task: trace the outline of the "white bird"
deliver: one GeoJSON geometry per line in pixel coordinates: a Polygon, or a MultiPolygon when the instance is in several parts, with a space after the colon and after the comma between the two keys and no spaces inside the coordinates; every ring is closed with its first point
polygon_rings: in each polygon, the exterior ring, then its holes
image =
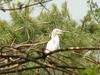
{"type": "Polygon", "coordinates": [[[59,35],[63,33],[63,32],[67,32],[56,28],[52,31],[51,36],[51,40],[49,40],[46,46],[44,53],[47,54],[54,51],[58,49],[60,49],[60,43],[59,45],[60,40],[59,35]]]}

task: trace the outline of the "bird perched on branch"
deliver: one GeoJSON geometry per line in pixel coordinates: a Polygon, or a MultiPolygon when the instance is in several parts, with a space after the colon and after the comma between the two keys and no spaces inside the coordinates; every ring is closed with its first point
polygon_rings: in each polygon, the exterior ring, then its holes
{"type": "Polygon", "coordinates": [[[51,38],[48,42],[44,51],[44,54],[47,54],[54,51],[58,49],[60,49],[60,40],[59,35],[63,33],[63,32],[67,32],[69,31],[64,31],[56,28],[54,29],[53,30],[51,34],[51,38]]]}

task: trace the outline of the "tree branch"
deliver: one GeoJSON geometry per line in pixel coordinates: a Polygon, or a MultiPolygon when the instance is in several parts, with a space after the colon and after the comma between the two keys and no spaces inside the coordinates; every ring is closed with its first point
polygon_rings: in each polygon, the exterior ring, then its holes
{"type": "MultiPolygon", "coordinates": [[[[38,2],[28,5],[26,5],[21,7],[15,8],[9,8],[11,9],[7,8],[9,9],[5,8],[0,8],[0,10],[7,11],[17,10],[21,10],[21,9],[30,7],[36,5],[41,4],[38,2]]],[[[45,3],[53,0],[46,0],[48,1],[43,1],[40,3],[45,3]]]]}

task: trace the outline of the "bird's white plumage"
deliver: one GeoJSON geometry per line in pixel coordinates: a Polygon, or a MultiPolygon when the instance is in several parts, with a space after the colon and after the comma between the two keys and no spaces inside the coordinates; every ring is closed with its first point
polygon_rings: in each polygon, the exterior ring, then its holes
{"type": "Polygon", "coordinates": [[[58,29],[54,29],[51,34],[51,39],[52,40],[48,41],[46,48],[44,52],[47,53],[49,53],[55,50],[60,49],[59,40],[60,42],[59,35],[60,34],[62,33],[62,30],[58,29]]]}

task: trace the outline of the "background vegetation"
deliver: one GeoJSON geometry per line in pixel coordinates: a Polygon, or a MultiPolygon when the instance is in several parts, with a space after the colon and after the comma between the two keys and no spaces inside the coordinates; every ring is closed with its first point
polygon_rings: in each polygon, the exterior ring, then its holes
{"type": "Polygon", "coordinates": [[[97,4],[92,1],[93,0],[88,0],[87,2],[90,9],[89,9],[87,14],[81,22],[80,26],[73,20],[71,18],[68,12],[67,6],[67,2],[66,1],[62,4],[62,8],[60,11],[54,3],[49,11],[44,5],[45,1],[40,2],[41,0],[40,1],[30,0],[25,4],[20,3],[22,2],[18,2],[17,5],[13,5],[12,2],[14,0],[0,0],[1,6],[0,10],[4,12],[9,11],[12,19],[12,21],[8,23],[7,21],[0,19],[0,74],[15,75],[63,75],[99,75],[100,73],[100,62],[99,51],[91,51],[91,54],[84,58],[84,54],[88,52],[87,50],[83,51],[84,50],[74,51],[66,51],[62,52],[62,50],[66,48],[73,47],[91,48],[95,47],[99,49],[100,47],[100,9],[97,4]],[[71,31],[60,36],[61,38],[61,49],[63,49],[58,51],[60,52],[55,52],[54,54],[50,54],[45,61],[42,58],[42,51],[45,47],[45,43],[51,38],[49,37],[51,32],[54,28],[59,28],[63,30],[67,30],[71,31]],[[34,18],[30,16],[31,12],[33,12],[35,7],[34,5],[38,5],[39,3],[40,5],[43,9],[40,14],[36,17],[34,18]],[[33,6],[31,7],[30,8],[31,3],[34,3],[33,6]],[[4,7],[5,3],[8,8],[4,7]]]}

